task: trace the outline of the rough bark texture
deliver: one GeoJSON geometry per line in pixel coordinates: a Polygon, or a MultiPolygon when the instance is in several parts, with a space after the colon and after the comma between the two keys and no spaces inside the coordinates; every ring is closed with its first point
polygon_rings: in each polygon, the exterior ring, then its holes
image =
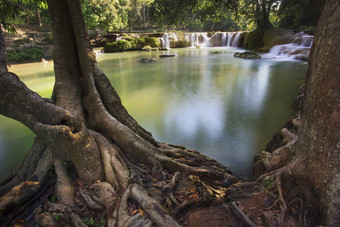
{"type": "Polygon", "coordinates": [[[3,72],[7,72],[6,55],[6,50],[4,36],[2,26],[0,23],[0,74],[5,73],[3,72]]]}
{"type": "Polygon", "coordinates": [[[340,152],[340,54],[340,2],[336,0],[329,0],[327,3],[319,21],[317,32],[309,61],[310,65],[307,76],[306,83],[306,94],[302,116],[302,123],[296,150],[297,150],[297,160],[303,160],[293,166],[297,173],[307,176],[314,186],[320,197],[320,203],[322,211],[322,218],[321,223],[327,225],[340,225],[340,152]]]}

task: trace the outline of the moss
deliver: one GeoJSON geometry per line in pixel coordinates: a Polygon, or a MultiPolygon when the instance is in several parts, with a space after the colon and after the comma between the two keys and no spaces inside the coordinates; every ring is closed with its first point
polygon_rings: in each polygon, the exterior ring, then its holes
{"type": "Polygon", "coordinates": [[[150,46],[150,48],[156,48],[160,46],[160,42],[158,38],[152,37],[141,37],[139,38],[133,39],[130,41],[124,40],[120,40],[116,42],[109,43],[108,42],[104,48],[104,52],[108,53],[112,52],[116,52],[132,50],[141,50],[146,46],[150,46]]]}
{"type": "Polygon", "coordinates": [[[145,46],[141,49],[144,51],[151,51],[152,47],[148,45],[149,46],[145,46]]]}
{"type": "Polygon", "coordinates": [[[265,31],[263,30],[255,30],[251,32],[250,32],[247,38],[246,48],[249,49],[253,50],[257,50],[264,46],[264,42],[263,39],[265,31]]]}
{"type": "Polygon", "coordinates": [[[185,40],[180,40],[175,43],[175,47],[178,48],[188,47],[189,46],[189,42],[188,42],[185,40]]]}
{"type": "Polygon", "coordinates": [[[160,45],[160,40],[158,38],[152,37],[145,37],[145,39],[146,45],[150,45],[152,47],[159,47],[160,45]]]}
{"type": "Polygon", "coordinates": [[[131,50],[133,45],[132,44],[130,41],[122,40],[118,40],[120,41],[109,43],[107,43],[104,48],[104,52],[109,53],[115,52],[119,52],[124,51],[131,50]]]}

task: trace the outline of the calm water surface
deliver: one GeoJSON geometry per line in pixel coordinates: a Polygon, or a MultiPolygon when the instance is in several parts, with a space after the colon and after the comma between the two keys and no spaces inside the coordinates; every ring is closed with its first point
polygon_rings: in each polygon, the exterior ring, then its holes
{"type": "MultiPolygon", "coordinates": [[[[199,151],[231,168],[236,175],[242,177],[249,177],[251,173],[251,166],[254,155],[263,149],[265,145],[270,139],[294,113],[294,102],[298,89],[304,81],[307,65],[297,61],[280,61],[267,59],[259,60],[245,60],[232,57],[236,49],[232,48],[220,48],[192,49],[188,48],[168,51],[177,55],[172,58],[159,58],[157,53],[134,52],[110,54],[101,54],[97,56],[99,63],[120,95],[123,103],[131,115],[159,141],[180,144],[199,151]],[[136,61],[142,57],[154,56],[159,62],[148,64],[143,64],[136,61]]],[[[12,169],[28,150],[33,140],[33,136],[28,129],[14,121],[0,116],[0,176],[12,169]]],[[[35,63],[12,66],[11,71],[16,72],[28,86],[45,97],[50,97],[54,82],[52,64],[35,63]]]]}

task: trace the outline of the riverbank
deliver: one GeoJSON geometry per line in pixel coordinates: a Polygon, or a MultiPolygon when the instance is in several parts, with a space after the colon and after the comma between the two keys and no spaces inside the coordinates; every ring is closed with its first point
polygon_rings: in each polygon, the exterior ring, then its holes
{"type": "Polygon", "coordinates": [[[16,33],[12,34],[5,32],[6,53],[7,59],[8,64],[13,64],[35,62],[39,62],[43,60],[48,60],[52,59],[53,47],[53,36],[51,32],[49,27],[45,26],[41,27],[36,25],[16,25],[16,33]]]}
{"type": "MultiPolygon", "coordinates": [[[[94,48],[98,47],[106,53],[130,51],[138,50],[149,51],[167,50],[171,48],[179,48],[192,47],[196,48],[205,47],[238,47],[253,50],[262,53],[270,52],[273,47],[279,45],[293,44],[298,47],[300,46],[303,48],[290,48],[286,46],[276,51],[274,54],[279,55],[298,55],[295,59],[306,61],[310,52],[303,47],[309,47],[310,41],[307,46],[304,46],[306,42],[302,39],[303,35],[312,37],[313,31],[310,30],[301,32],[289,30],[275,30],[261,31],[260,30],[249,32],[245,31],[237,32],[186,32],[180,31],[158,32],[114,33],[107,34],[95,32],[90,32],[91,43],[94,48]]],[[[49,28],[45,27],[20,25],[22,26],[17,26],[17,32],[15,35],[6,33],[5,37],[7,48],[7,60],[9,64],[13,64],[33,62],[38,62],[52,59],[53,45],[53,38],[49,28]]],[[[276,58],[276,56],[271,57],[276,58]]]]}

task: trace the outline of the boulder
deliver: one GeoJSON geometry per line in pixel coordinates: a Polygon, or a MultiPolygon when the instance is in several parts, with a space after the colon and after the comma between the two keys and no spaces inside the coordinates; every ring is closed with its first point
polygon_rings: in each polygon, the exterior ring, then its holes
{"type": "Polygon", "coordinates": [[[144,63],[150,63],[158,61],[154,58],[152,57],[144,57],[146,58],[142,58],[138,60],[139,62],[144,63]]]}
{"type": "Polygon", "coordinates": [[[247,59],[261,59],[262,57],[258,54],[254,52],[250,51],[245,51],[247,52],[235,52],[233,56],[235,57],[247,59]]]}

